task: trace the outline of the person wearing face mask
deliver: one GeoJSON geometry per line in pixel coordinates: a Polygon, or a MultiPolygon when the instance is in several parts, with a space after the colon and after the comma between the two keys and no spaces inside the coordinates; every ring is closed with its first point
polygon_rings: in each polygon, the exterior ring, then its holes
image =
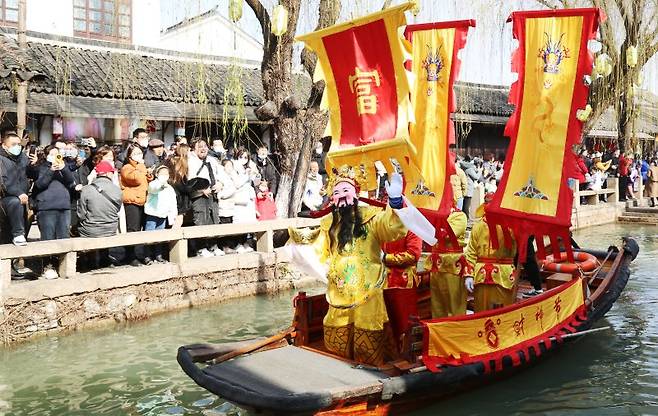
{"type": "Polygon", "coordinates": [[[26,209],[28,202],[28,168],[30,161],[27,155],[23,153],[19,136],[14,132],[5,132],[2,136],[2,141],[0,151],[0,173],[2,178],[1,191],[2,198],[1,202],[3,214],[3,243],[13,242],[13,244],[24,247],[27,243],[25,236],[26,209]]]}
{"type": "Polygon", "coordinates": [[[253,160],[255,163],[261,178],[267,182],[269,186],[269,190],[275,197],[278,186],[278,176],[277,170],[272,160],[269,156],[269,151],[266,145],[261,145],[257,150],[256,156],[253,160]]]}
{"type": "MultiPolygon", "coordinates": [[[[126,217],[127,232],[132,232],[141,231],[143,223],[144,213],[148,183],[146,166],[144,165],[143,154],[140,146],[133,144],[127,148],[128,161],[123,167],[120,172],[120,181],[123,194],[123,200],[126,217]]],[[[148,258],[144,258],[140,261],[136,255],[136,250],[141,250],[142,247],[127,246],[126,249],[125,261],[134,266],[142,265],[142,261],[147,264],[153,262],[148,258]]]]}
{"type": "MultiPolygon", "coordinates": [[[[146,154],[148,148],[149,138],[148,132],[142,128],[136,128],[133,132],[131,145],[137,145],[141,149],[143,154],[146,154]]],[[[119,154],[115,161],[115,165],[116,169],[120,171],[124,165],[128,163],[130,159],[127,153],[128,149],[127,147],[124,151],[119,154]]]]}
{"type": "Polygon", "coordinates": [[[217,159],[220,163],[227,157],[227,152],[223,144],[222,140],[218,138],[214,138],[212,141],[212,147],[209,151],[208,154],[213,157],[217,159]]]}
{"type": "Polygon", "coordinates": [[[166,156],[165,152],[164,143],[162,140],[156,139],[152,139],[148,141],[148,147],[144,154],[144,163],[147,169],[153,170],[163,164],[166,156]]]}
{"type": "MultiPolygon", "coordinates": [[[[329,184],[332,206],[322,218],[318,232],[314,237],[305,237],[304,233],[293,229],[289,230],[291,240],[288,245],[293,250],[295,244],[312,243],[313,252],[317,253],[319,263],[328,265],[326,276],[328,282],[326,296],[329,306],[323,321],[324,343],[327,350],[342,357],[375,366],[381,365],[384,360],[384,352],[387,341],[385,328],[388,318],[383,292],[386,276],[383,272],[381,248],[384,243],[404,238],[408,231],[395,211],[403,208],[402,187],[402,177],[398,174],[392,174],[386,186],[389,206],[385,210],[368,206],[359,206],[358,197],[361,183],[367,183],[366,177],[358,177],[353,167],[347,165],[333,169],[329,184]]],[[[293,256],[293,262],[298,258],[293,256]]]]}
{"type": "MultiPolygon", "coordinates": [[[[46,161],[38,167],[38,178],[34,183],[33,198],[41,240],[45,241],[68,238],[71,218],[71,206],[70,193],[76,185],[73,175],[59,151],[53,146],[49,146],[45,149],[46,161]]],[[[48,263],[44,269],[42,277],[46,279],[53,279],[58,277],[52,263],[48,263]]]]}
{"type": "MultiPolygon", "coordinates": [[[[144,228],[145,231],[164,229],[167,225],[172,226],[178,213],[177,205],[176,192],[169,182],[170,172],[166,166],[159,166],[154,172],[154,179],[148,185],[147,199],[144,208],[144,212],[146,216],[144,228]]],[[[163,247],[160,245],[153,245],[152,252],[154,261],[161,263],[166,262],[163,256],[163,247]]]]}
{"type": "Polygon", "coordinates": [[[241,175],[246,175],[252,182],[258,178],[259,180],[259,172],[257,167],[255,163],[251,160],[249,151],[241,147],[237,153],[237,157],[234,162],[235,171],[241,175]]]}

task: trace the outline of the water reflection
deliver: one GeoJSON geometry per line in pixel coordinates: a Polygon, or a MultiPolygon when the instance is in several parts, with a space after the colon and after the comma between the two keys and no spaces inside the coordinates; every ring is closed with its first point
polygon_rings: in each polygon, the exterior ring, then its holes
{"type": "MultiPolygon", "coordinates": [[[[107,329],[85,331],[69,335],[44,338],[15,347],[0,349],[0,414],[17,415],[199,415],[210,416],[247,414],[195,385],[179,368],[175,360],[176,349],[181,345],[200,341],[219,342],[236,340],[270,334],[289,325],[292,313],[291,302],[293,292],[275,296],[244,299],[163,315],[144,322],[117,325],[107,329]]],[[[624,293],[601,325],[610,325],[613,329],[584,337],[554,357],[514,377],[439,403],[415,414],[420,415],[589,415],[621,415],[658,414],[658,333],[654,315],[658,296],[658,281],[654,278],[655,260],[658,256],[658,227],[608,225],[577,232],[576,239],[584,246],[601,249],[619,241],[619,236],[630,235],[638,241],[642,250],[633,266],[633,275],[624,293]]]]}

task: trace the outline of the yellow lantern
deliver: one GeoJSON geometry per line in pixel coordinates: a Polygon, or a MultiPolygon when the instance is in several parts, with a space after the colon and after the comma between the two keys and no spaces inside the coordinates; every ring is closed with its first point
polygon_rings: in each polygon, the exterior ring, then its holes
{"type": "Polygon", "coordinates": [[[633,46],[631,46],[627,48],[626,53],[626,57],[627,65],[632,68],[636,67],[638,63],[638,52],[637,47],[633,46]]]}
{"type": "Polygon", "coordinates": [[[274,8],[272,17],[271,32],[275,35],[279,37],[286,33],[288,24],[288,12],[286,8],[282,5],[278,5],[274,8]]]}
{"type": "Polygon", "coordinates": [[[585,109],[581,109],[577,110],[576,115],[577,119],[582,122],[584,122],[588,120],[592,112],[592,106],[588,104],[585,109]]]}
{"type": "Polygon", "coordinates": [[[231,21],[235,23],[241,19],[243,11],[243,0],[229,0],[229,16],[231,21]]]}
{"type": "Polygon", "coordinates": [[[609,76],[612,72],[612,67],[611,58],[606,54],[600,54],[595,61],[594,71],[594,75],[599,76],[605,77],[609,76]]]}

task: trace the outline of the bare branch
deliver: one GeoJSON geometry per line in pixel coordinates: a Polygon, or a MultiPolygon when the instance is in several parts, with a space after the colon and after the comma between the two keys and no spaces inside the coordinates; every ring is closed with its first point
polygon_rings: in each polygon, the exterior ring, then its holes
{"type": "Polygon", "coordinates": [[[270,18],[268,13],[266,9],[260,1],[261,0],[246,0],[246,2],[253,11],[258,19],[264,32],[263,34],[266,35],[265,28],[269,28],[270,24],[270,18]]]}
{"type": "Polygon", "coordinates": [[[564,1],[556,0],[536,0],[537,2],[538,3],[548,8],[553,9],[564,8],[565,6],[564,1]]]}

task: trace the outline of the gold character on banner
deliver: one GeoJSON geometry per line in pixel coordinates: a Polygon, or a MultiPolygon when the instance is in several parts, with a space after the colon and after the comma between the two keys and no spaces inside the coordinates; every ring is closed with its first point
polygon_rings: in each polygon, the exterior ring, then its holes
{"type": "Polygon", "coordinates": [[[517,337],[521,335],[525,335],[524,330],[524,325],[525,319],[523,315],[524,314],[521,314],[520,319],[514,322],[513,327],[513,329],[517,337]]]}
{"type": "Polygon", "coordinates": [[[365,71],[357,67],[355,70],[355,74],[349,77],[350,90],[357,95],[357,110],[359,115],[370,114],[377,114],[377,96],[372,91],[372,84],[377,87],[381,85],[381,79],[377,70],[365,71]]]}
{"type": "Polygon", "coordinates": [[[543,308],[540,306],[539,306],[535,314],[535,320],[540,322],[540,326],[543,332],[543,316],[544,318],[543,308]]]}
{"type": "Polygon", "coordinates": [[[496,330],[496,325],[500,325],[501,321],[499,318],[495,323],[492,319],[486,319],[484,326],[484,331],[478,331],[478,337],[480,338],[484,337],[488,345],[492,349],[496,349],[499,345],[499,337],[496,330]]]}

